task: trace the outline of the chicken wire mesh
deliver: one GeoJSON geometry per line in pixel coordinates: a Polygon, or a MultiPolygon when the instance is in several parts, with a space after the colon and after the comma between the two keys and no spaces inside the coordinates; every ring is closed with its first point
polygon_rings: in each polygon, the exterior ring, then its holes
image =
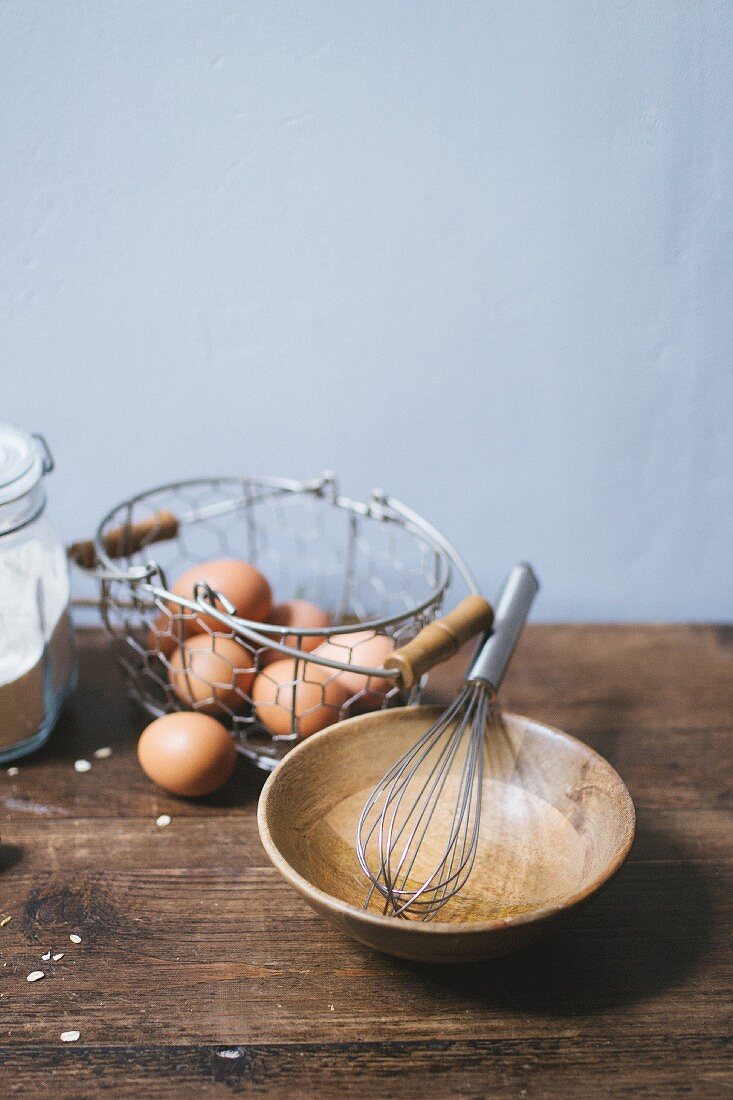
{"type": "Polygon", "coordinates": [[[133,697],[154,717],[175,710],[194,710],[213,715],[229,725],[241,751],[263,768],[271,769],[295,741],[335,721],[368,710],[419,701],[424,681],[407,695],[401,691],[394,672],[381,667],[386,653],[410,640],[439,613],[456,580],[473,593],[476,583],[456,551],[430,525],[397,501],[375,491],[365,504],[341,496],[331,474],[309,482],[259,478],[221,478],[182,482],[146,492],[115,507],[100,524],[95,542],[103,618],[133,697]],[[277,625],[239,618],[228,601],[203,582],[196,585],[190,599],[172,593],[171,585],[186,569],[214,559],[246,560],[268,578],[276,601],[307,600],[328,612],[328,626],[277,625]],[[126,541],[126,533],[144,528],[144,537],[126,541]],[[173,529],[166,529],[164,516],[175,517],[173,529]],[[109,553],[110,539],[117,540],[114,557],[109,553]]]}

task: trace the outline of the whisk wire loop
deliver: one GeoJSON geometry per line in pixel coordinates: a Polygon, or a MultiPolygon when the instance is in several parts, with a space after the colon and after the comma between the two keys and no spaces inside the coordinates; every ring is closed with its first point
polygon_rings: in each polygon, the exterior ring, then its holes
{"type": "MultiPolygon", "coordinates": [[[[401,880],[392,892],[403,901],[402,910],[407,906],[417,910],[419,901],[424,898],[424,902],[436,902],[443,886],[450,886],[451,875],[441,876],[441,871],[450,857],[452,868],[459,839],[459,831],[465,814],[465,799],[463,795],[468,777],[465,770],[461,773],[459,794],[455,804],[451,825],[442,855],[433,872],[416,892],[408,890],[407,886],[422,844],[431,825],[431,813],[438,806],[471,717],[472,699],[448,741],[447,751],[442,752],[430,775],[435,775],[428,798],[424,803],[405,846],[394,876],[389,876],[396,881],[401,872],[401,880]],[[406,868],[401,869],[409,854],[409,862],[406,868]],[[432,886],[436,879],[440,880],[437,886],[432,886]],[[421,833],[416,839],[418,829],[421,833]]],[[[465,836],[463,847],[465,851],[465,836]]]]}
{"type": "Polygon", "coordinates": [[[399,916],[432,919],[447,901],[465,884],[476,857],[483,773],[484,737],[478,726],[485,720],[485,687],[473,683],[467,685],[438,721],[387,774],[368,800],[361,815],[357,833],[357,858],[371,882],[367,905],[377,891],[384,900],[384,911],[399,916]],[[462,751],[457,792],[446,834],[432,870],[415,889],[410,883],[446,788],[462,751]],[[368,848],[376,839],[377,861],[376,872],[371,871],[368,848]]]}
{"type": "Polygon", "coordinates": [[[493,631],[486,635],[455,701],[384,776],[365,803],[357,828],[356,849],[358,861],[371,884],[363,907],[367,909],[376,893],[383,899],[382,914],[408,919],[433,920],[443,907],[464,888],[474,868],[479,848],[486,765],[491,741],[501,730],[501,718],[495,695],[539,585],[531,568],[523,563],[511,570],[497,606],[493,631]]]}

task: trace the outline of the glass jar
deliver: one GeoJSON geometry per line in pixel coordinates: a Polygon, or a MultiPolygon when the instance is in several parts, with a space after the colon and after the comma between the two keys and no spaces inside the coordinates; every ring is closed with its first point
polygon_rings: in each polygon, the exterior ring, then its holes
{"type": "Polygon", "coordinates": [[[54,466],[45,441],[14,426],[0,423],[0,763],[32,752],[46,741],[55,723],[63,701],[75,681],[75,663],[69,608],[69,578],[65,549],[44,514],[46,499],[43,478],[54,466]]]}

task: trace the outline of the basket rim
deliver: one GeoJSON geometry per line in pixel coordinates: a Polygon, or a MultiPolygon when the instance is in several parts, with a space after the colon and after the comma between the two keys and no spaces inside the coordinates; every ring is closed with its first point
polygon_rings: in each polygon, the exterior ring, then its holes
{"type": "Polygon", "coordinates": [[[94,543],[97,559],[103,568],[95,570],[103,582],[126,582],[132,587],[146,591],[155,599],[216,618],[229,632],[242,636],[258,646],[276,649],[286,657],[304,659],[331,667],[372,675],[376,672],[391,679],[399,675],[395,670],[377,669],[318,658],[312,653],[286,646],[275,640],[275,634],[284,639],[288,635],[329,637],[380,629],[414,617],[442,600],[449,585],[455,568],[472,594],[479,591],[475,578],[458,552],[447,539],[421,516],[381,490],[374,489],[365,503],[339,493],[335,477],[330,471],[306,481],[267,476],[213,476],[181,480],[146,489],[118,503],[103,516],[95,530],[94,543]],[[232,485],[243,488],[242,507],[257,503],[257,497],[250,498],[251,489],[275,490],[285,495],[311,494],[345,511],[376,522],[396,522],[434,552],[439,564],[439,579],[426,598],[394,615],[378,617],[356,623],[316,628],[294,628],[244,619],[227,613],[197,597],[193,600],[173,594],[168,587],[165,573],[155,561],[125,569],[108,555],[104,545],[104,530],[124,508],[131,510],[135,505],[154,495],[184,488],[213,485],[220,486],[232,485]],[[158,585],[152,581],[156,574],[167,583],[158,585]]]}

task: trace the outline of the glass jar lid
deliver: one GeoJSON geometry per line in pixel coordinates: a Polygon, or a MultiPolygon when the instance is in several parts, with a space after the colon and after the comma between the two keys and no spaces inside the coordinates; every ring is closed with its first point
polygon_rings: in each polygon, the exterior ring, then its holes
{"type": "Polygon", "coordinates": [[[36,486],[44,472],[49,468],[50,457],[44,454],[45,449],[37,438],[12,424],[0,423],[0,506],[25,496],[36,486]]]}

